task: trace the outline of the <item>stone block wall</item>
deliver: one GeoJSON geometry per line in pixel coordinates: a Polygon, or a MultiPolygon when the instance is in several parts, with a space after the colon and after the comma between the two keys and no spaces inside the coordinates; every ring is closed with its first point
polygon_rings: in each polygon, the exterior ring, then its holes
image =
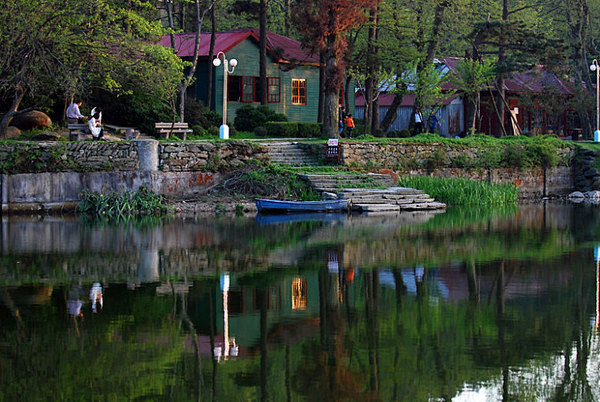
{"type": "Polygon", "coordinates": [[[259,144],[243,141],[227,141],[229,142],[209,143],[179,142],[173,143],[159,143],[158,169],[167,172],[200,171],[217,171],[223,168],[237,168],[243,166],[251,160],[266,164],[268,158],[266,149],[259,144]]]}

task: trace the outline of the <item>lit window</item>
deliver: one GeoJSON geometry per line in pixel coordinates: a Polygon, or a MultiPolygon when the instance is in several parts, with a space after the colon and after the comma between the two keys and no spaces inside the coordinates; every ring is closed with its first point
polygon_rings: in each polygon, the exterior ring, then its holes
{"type": "Polygon", "coordinates": [[[292,105],[306,105],[306,79],[292,79],[292,105]]]}
{"type": "Polygon", "coordinates": [[[271,103],[280,103],[280,78],[276,77],[268,77],[268,102],[271,103]]]}

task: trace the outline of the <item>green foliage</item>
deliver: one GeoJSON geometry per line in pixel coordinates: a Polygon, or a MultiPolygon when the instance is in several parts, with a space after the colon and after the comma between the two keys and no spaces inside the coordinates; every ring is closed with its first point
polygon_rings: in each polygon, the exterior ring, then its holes
{"type": "Polygon", "coordinates": [[[321,198],[317,195],[309,184],[299,178],[297,174],[294,170],[276,164],[272,164],[266,167],[254,166],[249,166],[247,170],[241,173],[236,171],[235,176],[225,180],[223,185],[218,188],[219,194],[229,196],[262,197],[267,196],[282,199],[305,200],[316,200],[321,198]]]}
{"type": "Polygon", "coordinates": [[[165,214],[169,212],[169,208],[166,204],[163,196],[155,194],[142,186],[137,192],[127,191],[120,193],[115,192],[95,194],[87,190],[81,191],[81,199],[77,206],[77,212],[84,214],[116,219],[126,217],[157,214],[165,214]]]}
{"type": "Polygon", "coordinates": [[[299,122],[298,125],[297,138],[320,138],[321,133],[322,129],[322,123],[306,122],[299,122]]]}
{"type": "Polygon", "coordinates": [[[19,108],[21,100],[20,95],[25,95],[23,102],[29,105],[48,105],[50,98],[69,99],[73,96],[84,98],[85,103],[101,105],[107,112],[115,102],[99,104],[96,95],[103,92],[113,94],[118,103],[126,108],[115,107],[116,113],[105,113],[114,123],[122,116],[130,116],[137,127],[143,126],[144,120],[153,118],[149,113],[170,106],[183,70],[183,62],[170,50],[156,43],[163,33],[156,13],[149,19],[144,18],[152,9],[104,1],[95,1],[84,4],[74,0],[16,0],[8,3],[0,12],[0,23],[7,34],[0,44],[0,65],[5,66],[0,79],[0,96],[9,97],[19,108]]]}
{"type": "Polygon", "coordinates": [[[454,86],[465,93],[471,98],[480,91],[489,87],[496,74],[495,69],[495,65],[491,62],[486,60],[482,62],[475,60],[461,59],[456,66],[456,74],[452,76],[451,80],[454,86]]]}
{"type": "Polygon", "coordinates": [[[281,138],[292,138],[297,136],[298,130],[298,123],[294,122],[267,122],[265,125],[266,132],[268,137],[281,138]]]}
{"type": "Polygon", "coordinates": [[[12,152],[8,153],[4,161],[0,162],[0,172],[6,174],[29,173],[68,171],[74,170],[83,171],[89,169],[84,166],[78,166],[77,164],[65,157],[66,153],[66,143],[56,143],[50,150],[41,148],[35,145],[35,143],[15,142],[11,141],[13,148],[12,152]]]}
{"type": "Polygon", "coordinates": [[[424,191],[435,199],[448,204],[461,205],[469,205],[473,204],[482,205],[499,205],[516,204],[518,196],[518,190],[513,184],[492,184],[480,181],[475,181],[459,178],[438,178],[426,176],[416,176],[412,177],[403,177],[399,179],[398,185],[407,187],[416,188],[424,191]]]}
{"type": "Polygon", "coordinates": [[[222,116],[216,112],[209,109],[200,101],[199,101],[186,97],[185,110],[185,121],[188,122],[189,126],[198,126],[204,129],[208,129],[211,127],[219,127],[222,123],[222,116]]]}
{"type": "Polygon", "coordinates": [[[236,116],[234,120],[234,125],[237,130],[244,131],[253,131],[255,127],[261,126],[265,126],[265,123],[269,121],[287,121],[287,117],[274,111],[267,106],[263,105],[256,107],[249,105],[244,105],[236,111],[236,116]]]}
{"type": "Polygon", "coordinates": [[[389,138],[406,138],[411,137],[412,133],[409,129],[404,129],[402,130],[391,130],[386,133],[386,137],[389,138]]]}
{"type": "Polygon", "coordinates": [[[267,135],[267,130],[265,127],[261,126],[257,126],[254,130],[254,134],[258,137],[266,137],[267,135]]]}

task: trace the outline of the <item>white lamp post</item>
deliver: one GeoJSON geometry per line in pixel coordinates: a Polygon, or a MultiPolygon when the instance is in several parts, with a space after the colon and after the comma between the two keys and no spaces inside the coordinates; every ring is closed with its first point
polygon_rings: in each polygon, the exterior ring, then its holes
{"type": "Polygon", "coordinates": [[[220,139],[229,139],[229,128],[227,124],[227,102],[228,80],[228,74],[233,73],[234,69],[237,65],[237,60],[235,59],[227,60],[224,52],[219,52],[213,60],[213,64],[216,68],[221,65],[221,57],[223,60],[224,69],[223,100],[223,121],[220,127],[220,139]],[[229,71],[228,66],[231,65],[231,71],[229,71]]]}
{"type": "Polygon", "coordinates": [[[596,96],[597,100],[596,115],[596,130],[594,133],[594,141],[596,142],[600,141],[600,67],[597,60],[595,58],[590,66],[591,71],[596,71],[596,96]]]}

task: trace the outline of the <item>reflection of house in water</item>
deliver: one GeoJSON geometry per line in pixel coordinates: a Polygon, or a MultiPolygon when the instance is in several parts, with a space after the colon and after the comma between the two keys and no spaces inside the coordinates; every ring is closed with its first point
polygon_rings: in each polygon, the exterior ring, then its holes
{"type": "MultiPolygon", "coordinates": [[[[506,299],[512,299],[529,296],[533,293],[547,292],[555,286],[564,284],[569,281],[571,273],[565,272],[558,273],[542,269],[533,269],[529,266],[512,266],[507,262],[504,268],[506,274],[503,292],[506,299]]],[[[451,263],[423,269],[422,280],[425,284],[426,294],[432,297],[437,297],[448,300],[469,300],[469,289],[467,267],[461,263],[451,263]]],[[[475,275],[480,295],[491,295],[496,291],[498,276],[498,272],[501,262],[497,262],[477,267],[475,275]]],[[[412,267],[398,268],[402,282],[408,294],[417,294],[419,279],[421,275],[419,266],[412,267]]],[[[380,285],[395,289],[397,281],[391,268],[380,269],[380,285]]]]}
{"type": "Polygon", "coordinates": [[[295,336],[313,331],[318,323],[319,311],[318,272],[310,272],[306,275],[282,276],[280,280],[270,281],[268,285],[259,286],[254,283],[245,283],[248,279],[236,276],[222,277],[219,290],[200,291],[195,287],[190,288],[188,312],[201,336],[201,353],[211,356],[210,339],[211,327],[215,329],[214,345],[220,348],[221,357],[232,356],[231,349],[234,338],[239,355],[245,355],[249,350],[259,346],[261,339],[261,314],[266,314],[266,335],[271,341],[284,342],[281,337],[295,336]]]}

